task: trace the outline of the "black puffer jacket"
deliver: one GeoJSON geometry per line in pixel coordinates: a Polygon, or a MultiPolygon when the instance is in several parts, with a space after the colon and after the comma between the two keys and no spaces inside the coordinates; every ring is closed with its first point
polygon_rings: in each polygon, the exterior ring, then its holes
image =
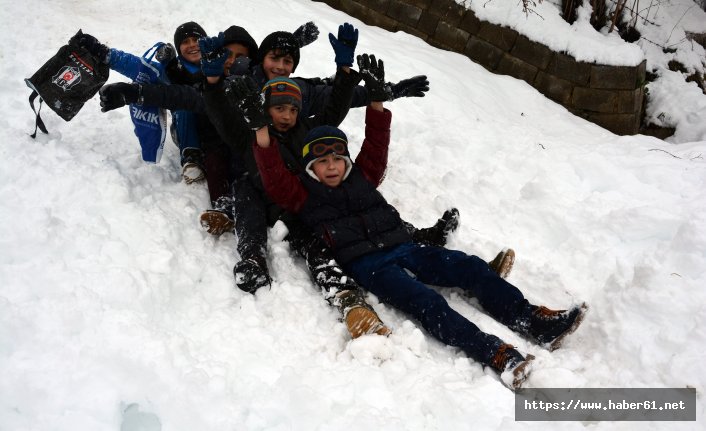
{"type": "Polygon", "coordinates": [[[372,183],[368,181],[355,165],[347,179],[335,188],[324,185],[305,174],[300,177],[309,193],[309,197],[299,213],[300,218],[317,233],[334,252],[337,261],[342,265],[360,256],[407,242],[412,240],[396,209],[389,204],[372,183]]]}

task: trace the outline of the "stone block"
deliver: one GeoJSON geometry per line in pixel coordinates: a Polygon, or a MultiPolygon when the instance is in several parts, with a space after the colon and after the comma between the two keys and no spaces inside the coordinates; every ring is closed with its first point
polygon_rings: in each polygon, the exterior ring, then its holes
{"type": "Polygon", "coordinates": [[[544,45],[529,39],[525,35],[520,35],[519,34],[511,51],[513,56],[542,70],[546,69],[554,54],[554,52],[544,45]]]}
{"type": "Polygon", "coordinates": [[[475,36],[470,36],[463,53],[474,61],[480,64],[491,71],[495,71],[500,60],[505,52],[490,43],[475,36]]]}
{"type": "Polygon", "coordinates": [[[640,127],[640,114],[612,114],[602,113],[586,112],[580,115],[580,116],[618,135],[633,135],[639,133],[640,127]]]}
{"type": "Polygon", "coordinates": [[[472,10],[468,9],[464,14],[463,18],[459,24],[459,28],[466,31],[470,34],[478,34],[481,25],[481,21],[480,21],[472,10]]]}
{"type": "Polygon", "coordinates": [[[428,41],[429,36],[425,33],[418,30],[417,28],[409,26],[405,24],[401,23],[397,23],[397,30],[400,31],[407,33],[419,38],[424,41],[428,41]]]}
{"type": "Polygon", "coordinates": [[[555,53],[549,63],[546,69],[545,69],[547,73],[557,76],[559,78],[570,81],[582,86],[588,86],[591,69],[591,64],[583,62],[579,62],[571,56],[561,53],[555,53]]]}
{"type": "MultiPolygon", "coordinates": [[[[379,12],[368,7],[360,2],[347,0],[349,1],[341,1],[339,10],[351,16],[359,19],[368,25],[377,26],[385,29],[389,31],[397,31],[397,22],[394,20],[379,12]]],[[[337,31],[331,31],[335,34],[337,31]]]]}
{"type": "Polygon", "coordinates": [[[504,27],[486,22],[482,22],[478,33],[478,37],[486,41],[500,49],[506,52],[510,51],[514,45],[518,35],[517,31],[508,27],[504,27]]]}
{"type": "Polygon", "coordinates": [[[407,4],[405,2],[398,0],[390,0],[389,8],[386,13],[387,16],[400,22],[413,27],[416,27],[421,16],[422,10],[418,7],[407,4]]]}
{"type": "Polygon", "coordinates": [[[469,33],[456,27],[451,26],[444,21],[440,21],[434,34],[434,39],[442,44],[451,48],[451,50],[458,52],[463,52],[464,49],[470,36],[469,33]]]}
{"type": "Polygon", "coordinates": [[[534,85],[537,90],[547,97],[565,106],[570,104],[573,90],[575,84],[571,82],[546,73],[547,72],[539,71],[535,79],[534,85]]]}
{"type": "Polygon", "coordinates": [[[646,60],[643,60],[638,66],[636,71],[637,77],[637,86],[643,86],[646,82],[646,60]]]}
{"type": "Polygon", "coordinates": [[[443,50],[452,51],[450,47],[430,37],[427,41],[428,44],[436,48],[442,49],[443,50]]]}
{"type": "Polygon", "coordinates": [[[640,112],[642,106],[643,92],[642,88],[621,91],[580,87],[576,87],[573,92],[571,104],[574,108],[602,113],[631,113],[640,112]]]}
{"type": "Polygon", "coordinates": [[[432,3],[432,0],[403,0],[408,4],[417,7],[420,9],[425,10],[429,8],[432,3]]]}
{"type": "Polygon", "coordinates": [[[365,22],[364,18],[367,14],[368,8],[365,6],[355,1],[349,1],[342,0],[338,9],[339,10],[349,15],[357,18],[365,22]]]}
{"type": "Polygon", "coordinates": [[[525,62],[506,53],[502,57],[496,69],[497,73],[511,76],[525,81],[531,85],[533,84],[538,71],[537,67],[525,62]]]}
{"type": "Polygon", "coordinates": [[[417,26],[418,30],[426,34],[430,37],[433,36],[440,20],[439,16],[428,12],[429,11],[423,11],[417,26]]]}
{"type": "Polygon", "coordinates": [[[356,0],[361,4],[368,8],[380,13],[385,14],[387,11],[390,4],[391,0],[356,0]]]}
{"type": "Polygon", "coordinates": [[[453,0],[433,0],[427,10],[431,13],[438,16],[441,20],[445,21],[452,26],[458,26],[465,13],[466,8],[460,5],[453,0]]]}
{"type": "Polygon", "coordinates": [[[634,89],[638,87],[638,66],[620,66],[598,65],[591,65],[590,87],[600,89],[634,89]]]}
{"type": "Polygon", "coordinates": [[[639,133],[642,134],[655,137],[664,140],[672,136],[676,132],[676,128],[659,126],[652,124],[646,124],[641,126],[639,133]]]}

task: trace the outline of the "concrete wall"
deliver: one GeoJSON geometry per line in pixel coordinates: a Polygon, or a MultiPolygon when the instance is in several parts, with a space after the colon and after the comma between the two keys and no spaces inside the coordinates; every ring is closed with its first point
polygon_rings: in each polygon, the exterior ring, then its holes
{"type": "Polygon", "coordinates": [[[645,76],[645,62],[633,67],[600,65],[578,61],[569,55],[552,51],[545,45],[532,41],[510,28],[479,20],[473,11],[459,5],[453,0],[313,0],[321,1],[370,25],[375,25],[390,31],[402,31],[416,36],[433,46],[463,54],[492,72],[512,76],[527,82],[547,97],[563,105],[573,113],[599,125],[617,134],[636,134],[640,129],[643,107],[645,76]]]}

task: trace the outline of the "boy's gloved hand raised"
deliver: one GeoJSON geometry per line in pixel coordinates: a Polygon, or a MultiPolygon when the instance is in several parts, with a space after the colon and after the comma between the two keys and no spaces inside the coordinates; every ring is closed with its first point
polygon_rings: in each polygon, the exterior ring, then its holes
{"type": "Polygon", "coordinates": [[[307,22],[298,28],[292,33],[294,37],[298,42],[300,48],[310,44],[317,40],[319,33],[318,27],[312,22],[307,22]]]}
{"type": "Polygon", "coordinates": [[[365,82],[365,86],[371,101],[388,101],[389,86],[384,82],[384,64],[382,60],[377,61],[374,55],[364,54],[357,57],[357,62],[359,67],[359,71],[365,82]]]}
{"type": "Polygon", "coordinates": [[[80,31],[69,40],[69,44],[78,46],[84,48],[101,62],[107,64],[109,61],[108,55],[110,51],[108,47],[100,42],[94,36],[84,33],[80,30],[80,31]]]}
{"type": "Polygon", "coordinates": [[[266,102],[272,89],[268,87],[264,95],[261,93],[260,89],[254,80],[249,76],[240,76],[229,80],[226,92],[231,101],[241,112],[246,123],[251,130],[257,130],[268,125],[270,120],[264,108],[266,102]]]}
{"type": "Polygon", "coordinates": [[[419,75],[401,81],[396,84],[388,83],[388,87],[390,91],[388,100],[391,101],[401,97],[424,97],[426,92],[429,90],[429,82],[427,76],[423,75],[419,75]]]}
{"type": "Polygon", "coordinates": [[[130,83],[114,83],[103,86],[99,91],[101,111],[106,112],[119,108],[132,103],[138,103],[141,93],[141,88],[140,84],[130,83]]]}
{"type": "Polygon", "coordinates": [[[224,65],[230,54],[230,50],[223,48],[225,34],[222,32],[217,36],[200,38],[198,41],[201,52],[201,68],[205,76],[210,77],[217,77],[224,74],[224,65]]]}
{"type": "Polygon", "coordinates": [[[235,59],[235,60],[228,70],[228,74],[232,76],[240,76],[244,75],[249,74],[250,70],[251,62],[250,57],[242,56],[235,59]]]}
{"type": "Polygon", "coordinates": [[[358,29],[355,29],[350,23],[345,23],[339,26],[338,33],[338,38],[334,37],[333,33],[329,33],[329,39],[336,55],[335,57],[335,61],[338,67],[346,66],[350,67],[353,66],[354,54],[358,39],[358,29]]]}

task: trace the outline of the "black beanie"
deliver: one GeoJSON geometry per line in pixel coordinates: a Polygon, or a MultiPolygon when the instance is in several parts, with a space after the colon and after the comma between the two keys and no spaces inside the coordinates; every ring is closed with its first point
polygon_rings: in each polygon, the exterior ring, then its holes
{"type": "Polygon", "coordinates": [[[234,25],[224,31],[224,46],[233,43],[239,43],[247,47],[250,59],[254,60],[258,58],[258,45],[248,32],[244,28],[234,25]]]}
{"type": "Polygon", "coordinates": [[[199,38],[208,36],[202,27],[198,24],[194,22],[187,22],[177,27],[177,28],[174,34],[174,45],[179,53],[179,48],[182,42],[189,37],[194,37],[199,38]]]}
{"type": "Polygon", "coordinates": [[[292,72],[295,71],[300,59],[300,41],[298,41],[292,33],[284,31],[279,31],[270,34],[261,42],[259,52],[257,59],[259,64],[262,64],[265,56],[269,51],[275,50],[279,50],[281,54],[290,54],[293,58],[294,63],[292,72]]]}

